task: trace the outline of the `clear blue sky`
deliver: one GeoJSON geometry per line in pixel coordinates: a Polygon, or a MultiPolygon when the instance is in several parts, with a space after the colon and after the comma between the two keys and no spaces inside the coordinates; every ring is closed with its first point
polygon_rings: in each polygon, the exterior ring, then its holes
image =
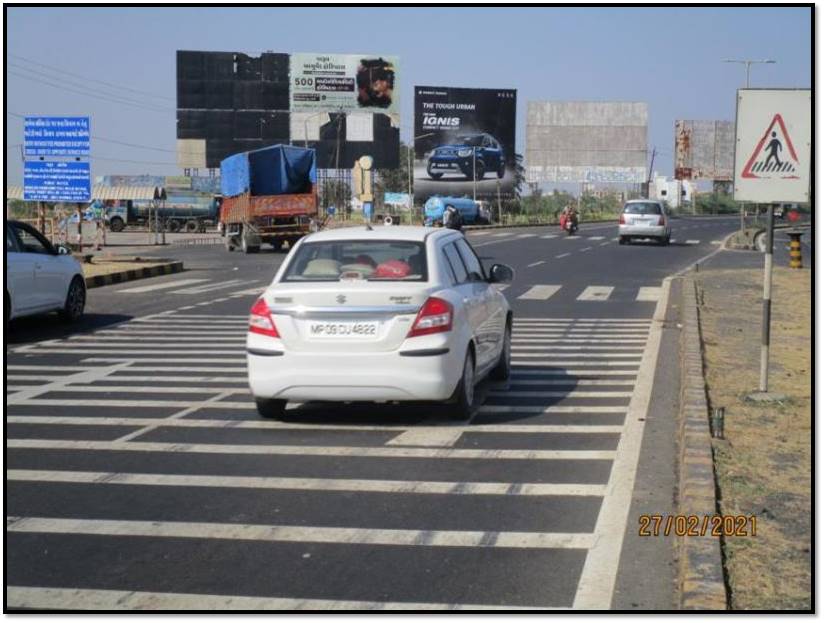
{"type": "MultiPolygon", "coordinates": [[[[744,83],[744,66],[721,63],[722,58],[775,58],[779,64],[752,67],[751,87],[811,87],[812,78],[811,8],[429,8],[10,8],[7,13],[7,111],[22,114],[91,115],[93,135],[157,148],[153,151],[93,140],[93,176],[120,173],[175,174],[175,52],[179,49],[201,50],[396,54],[401,60],[402,140],[411,136],[413,85],[514,88],[518,90],[517,150],[524,150],[527,100],[646,101],[649,106],[649,142],[659,150],[655,168],[671,176],[675,119],[735,119],[735,89],[744,83]],[[20,73],[55,83],[53,70],[21,60],[17,55],[56,69],[158,95],[154,98],[122,89],[122,97],[151,103],[158,111],[136,108],[34,82],[15,75],[20,73]],[[117,162],[101,158],[144,161],[163,164],[117,162]]],[[[6,114],[8,183],[22,182],[18,143],[22,142],[22,120],[6,114]]],[[[64,74],[64,80],[85,83],[89,93],[113,88],[64,74]]]]}

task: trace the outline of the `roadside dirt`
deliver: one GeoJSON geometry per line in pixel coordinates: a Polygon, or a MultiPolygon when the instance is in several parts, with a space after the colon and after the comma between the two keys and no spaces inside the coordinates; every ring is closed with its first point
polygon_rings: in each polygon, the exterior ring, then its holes
{"type": "Polygon", "coordinates": [[[723,543],[732,609],[808,609],[812,607],[811,590],[811,417],[812,367],[811,271],[778,268],[774,271],[769,390],[787,395],[785,401],[760,406],[746,400],[746,396],[758,388],[760,353],[762,270],[723,270],[698,273],[701,330],[704,344],[704,362],[711,412],[714,407],[726,407],[725,440],[713,439],[721,512],[726,515],[756,516],[756,536],[727,537],[723,543]]]}

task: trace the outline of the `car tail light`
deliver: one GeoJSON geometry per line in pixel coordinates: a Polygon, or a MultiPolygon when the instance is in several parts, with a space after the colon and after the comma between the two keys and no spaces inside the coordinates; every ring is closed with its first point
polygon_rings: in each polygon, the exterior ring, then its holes
{"type": "Polygon", "coordinates": [[[626,224],[625,217],[623,213],[621,213],[619,219],[619,224],[622,225],[626,224]]]}
{"type": "Polygon", "coordinates": [[[453,313],[453,308],[450,303],[442,299],[435,297],[429,297],[419,311],[414,323],[406,338],[418,336],[451,331],[452,327],[453,313]]]}
{"type": "Polygon", "coordinates": [[[276,338],[280,337],[273,320],[272,320],[270,311],[264,299],[261,297],[255,303],[250,310],[249,323],[249,332],[276,338]]]}
{"type": "Polygon", "coordinates": [[[663,215],[661,215],[660,217],[659,215],[658,225],[660,226],[664,226],[665,224],[665,220],[663,215]]]}

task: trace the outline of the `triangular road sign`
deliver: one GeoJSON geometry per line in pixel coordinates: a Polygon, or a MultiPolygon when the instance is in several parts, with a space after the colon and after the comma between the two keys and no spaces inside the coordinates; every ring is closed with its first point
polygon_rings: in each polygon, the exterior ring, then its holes
{"type": "Polygon", "coordinates": [[[741,178],[762,179],[798,179],[799,161],[781,114],[775,114],[771,122],[755,148],[741,174],[741,178]]]}

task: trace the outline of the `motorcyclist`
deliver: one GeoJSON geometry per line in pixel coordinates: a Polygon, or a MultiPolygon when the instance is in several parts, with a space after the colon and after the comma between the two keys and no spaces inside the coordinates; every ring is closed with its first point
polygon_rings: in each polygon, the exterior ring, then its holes
{"type": "Polygon", "coordinates": [[[567,222],[571,222],[573,228],[577,229],[578,225],[578,215],[575,206],[571,205],[567,205],[563,210],[560,217],[559,221],[562,229],[566,230],[567,222]]]}
{"type": "Polygon", "coordinates": [[[445,210],[443,216],[443,226],[458,231],[462,231],[463,221],[461,214],[454,206],[448,205],[445,210]]]}

